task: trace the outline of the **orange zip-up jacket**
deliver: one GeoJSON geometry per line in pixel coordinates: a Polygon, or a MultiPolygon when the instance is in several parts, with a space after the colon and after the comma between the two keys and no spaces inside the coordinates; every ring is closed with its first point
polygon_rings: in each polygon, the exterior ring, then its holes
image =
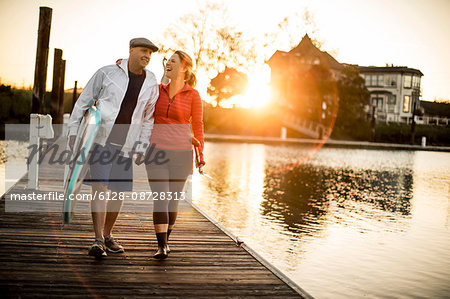
{"type": "Polygon", "coordinates": [[[198,91],[186,83],[184,87],[176,93],[172,99],[169,98],[169,85],[159,84],[159,97],[155,106],[154,119],[154,126],[149,144],[155,144],[156,148],[175,150],[192,149],[190,125],[192,125],[192,131],[194,136],[200,143],[199,150],[201,163],[205,164],[203,156],[204,141],[203,112],[202,102],[198,91]]]}

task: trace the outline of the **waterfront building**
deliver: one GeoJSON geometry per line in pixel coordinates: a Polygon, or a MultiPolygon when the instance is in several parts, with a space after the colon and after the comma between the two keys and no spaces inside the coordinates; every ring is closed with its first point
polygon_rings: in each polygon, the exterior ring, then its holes
{"type": "Polygon", "coordinates": [[[338,99],[336,83],[344,66],[326,52],[319,49],[315,46],[309,36],[306,34],[298,45],[288,52],[277,50],[267,62],[271,69],[271,84],[272,98],[282,109],[282,121],[285,126],[308,137],[317,138],[322,138],[322,136],[327,136],[331,133],[330,124],[337,111],[338,99]]]}
{"type": "Polygon", "coordinates": [[[359,66],[360,75],[365,79],[365,85],[370,93],[369,109],[368,112],[369,116],[375,118],[377,122],[411,123],[413,115],[417,115],[420,106],[421,86],[421,78],[423,74],[420,70],[403,66],[387,66],[383,67],[369,66],[359,66]]]}
{"type": "MultiPolygon", "coordinates": [[[[271,83],[272,99],[283,109],[282,113],[283,117],[282,121],[285,126],[312,138],[320,138],[331,133],[329,125],[336,114],[339,98],[335,87],[345,66],[351,65],[339,62],[328,53],[317,48],[306,33],[298,45],[288,52],[277,50],[267,62],[271,69],[271,83]],[[326,72],[330,74],[327,78],[326,72]]],[[[373,119],[377,122],[411,123],[414,114],[417,123],[428,123],[429,117],[422,117],[423,108],[420,107],[421,87],[421,78],[423,74],[420,70],[403,66],[388,66],[382,67],[353,65],[358,69],[370,94],[366,108],[368,118],[373,119]]]]}

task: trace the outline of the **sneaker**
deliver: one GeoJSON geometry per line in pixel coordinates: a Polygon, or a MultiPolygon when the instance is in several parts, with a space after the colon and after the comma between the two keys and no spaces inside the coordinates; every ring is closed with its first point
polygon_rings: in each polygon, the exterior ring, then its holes
{"type": "Polygon", "coordinates": [[[106,237],[105,236],[105,241],[106,249],[111,252],[116,253],[123,253],[124,251],[124,250],[123,246],[118,243],[111,234],[110,236],[106,237]]]}
{"type": "Polygon", "coordinates": [[[88,254],[97,258],[105,257],[107,256],[105,244],[100,240],[98,239],[96,239],[93,244],[89,250],[88,254]]]}

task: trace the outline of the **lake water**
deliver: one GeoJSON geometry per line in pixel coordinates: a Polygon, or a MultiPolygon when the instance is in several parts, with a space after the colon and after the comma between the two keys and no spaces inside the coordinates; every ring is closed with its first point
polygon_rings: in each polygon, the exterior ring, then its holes
{"type": "Polygon", "coordinates": [[[299,145],[279,146],[217,142],[208,142],[206,146],[207,171],[215,180],[209,180],[198,175],[194,176],[193,200],[197,205],[283,272],[314,297],[321,298],[409,298],[413,297],[434,298],[450,298],[450,153],[418,151],[398,151],[325,148],[321,149],[299,145]]]}
{"type": "Polygon", "coordinates": [[[27,168],[26,161],[28,154],[28,148],[29,142],[10,140],[8,141],[0,140],[0,197],[7,191],[27,172],[27,168]]]}

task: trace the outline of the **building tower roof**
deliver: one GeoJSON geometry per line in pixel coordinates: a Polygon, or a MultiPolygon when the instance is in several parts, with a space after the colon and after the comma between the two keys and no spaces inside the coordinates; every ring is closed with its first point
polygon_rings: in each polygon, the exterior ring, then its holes
{"type": "Polygon", "coordinates": [[[318,58],[321,64],[326,65],[334,69],[341,70],[343,67],[338,61],[325,51],[322,51],[315,46],[312,41],[308,34],[305,34],[299,44],[288,52],[299,57],[312,58],[318,58]]]}

